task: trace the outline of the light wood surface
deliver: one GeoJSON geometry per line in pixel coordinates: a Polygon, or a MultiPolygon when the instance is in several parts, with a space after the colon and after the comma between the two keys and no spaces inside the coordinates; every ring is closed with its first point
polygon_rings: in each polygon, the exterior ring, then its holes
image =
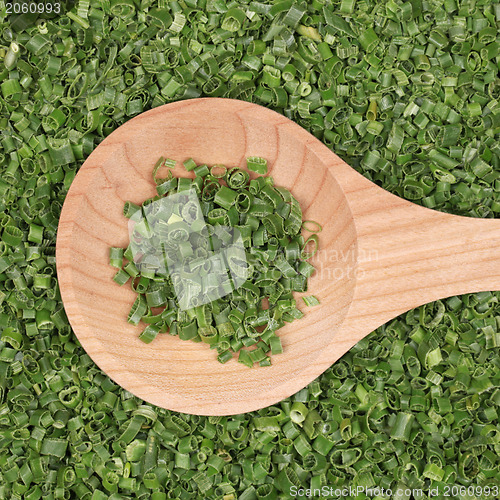
{"type": "MultiPolygon", "coordinates": [[[[56,262],[61,294],[71,324],[84,349],[109,376],[127,390],[149,402],[176,411],[205,415],[229,415],[258,409],[277,402],[306,386],[366,335],[385,322],[414,307],[455,294],[500,289],[500,220],[473,220],[425,209],[392,195],[364,178],[298,125],[271,110],[242,101],[212,98],[187,100],[159,107],[133,118],[106,138],[87,159],[71,186],[63,208],[58,231],[56,262]],[[122,214],[124,200],[140,203],[156,193],[150,172],[161,155],[182,161],[192,156],[198,162],[244,167],[247,155],[267,157],[275,183],[291,190],[304,209],[304,218],[318,221],[324,228],[320,236],[320,250],[313,261],[317,269],[306,295],[314,294],[322,301],[320,306],[308,308],[300,304],[307,315],[280,330],[285,352],[272,358],[273,366],[249,369],[234,359],[224,365],[217,362],[215,353],[205,344],[183,341],[174,336],[160,335],[149,345],[137,339],[142,327],[127,324],[127,314],[136,296],[127,283],[122,288],[111,280],[116,270],[108,264],[109,247],[128,245],[128,221],[122,214]]],[[[181,166],[174,173],[189,176],[181,166]]]]}

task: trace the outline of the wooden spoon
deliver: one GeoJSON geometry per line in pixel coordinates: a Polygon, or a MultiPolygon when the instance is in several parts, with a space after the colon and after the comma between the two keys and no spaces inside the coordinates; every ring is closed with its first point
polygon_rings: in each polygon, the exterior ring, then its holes
{"type": "MultiPolygon", "coordinates": [[[[500,289],[500,221],[459,217],[426,209],[392,195],[363,177],[297,124],[269,109],[243,101],[207,97],[164,105],[133,118],[106,138],[84,163],[69,190],[60,219],[56,253],[59,284],[68,318],[81,344],[94,361],[118,384],[146,401],[171,410],[202,415],[228,415],[256,410],[284,399],[310,383],[367,334],[407,310],[438,299],[459,294],[500,289]],[[160,155],[182,161],[190,157],[199,163],[246,167],[246,156],[267,157],[275,184],[290,189],[304,209],[304,218],[318,221],[323,227],[318,255],[312,260],[317,269],[306,295],[315,294],[322,305],[308,308],[299,303],[306,316],[279,330],[285,353],[272,357],[272,366],[249,368],[233,360],[221,365],[206,344],[183,341],[176,336],[160,335],[149,345],[137,339],[142,327],[129,325],[125,319],[136,296],[128,284],[121,287],[111,280],[116,270],[108,264],[109,247],[128,245],[128,220],[122,214],[124,200],[139,203],[156,194],[151,171],[160,155]]],[[[181,166],[175,174],[189,176],[181,166]]]]}

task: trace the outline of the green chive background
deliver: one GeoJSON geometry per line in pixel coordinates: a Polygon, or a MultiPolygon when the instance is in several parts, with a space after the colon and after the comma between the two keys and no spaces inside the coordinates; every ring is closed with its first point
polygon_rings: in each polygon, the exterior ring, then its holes
{"type": "MultiPolygon", "coordinates": [[[[389,488],[398,500],[412,499],[404,490],[421,488],[425,499],[438,487],[439,495],[431,498],[479,499],[500,497],[500,294],[487,292],[449,298],[412,310],[373,332],[309,386],[287,400],[257,412],[228,417],[201,417],[174,413],[147,404],[114,384],[81,349],[65,317],[58,290],[54,256],[58,217],[68,189],[80,165],[102,139],[133,116],[164,103],[196,97],[221,96],[252,101],[279,111],[310,131],[350,165],[386,189],[425,207],[473,217],[497,217],[500,211],[500,2],[489,0],[357,0],[269,1],[183,0],[177,1],[83,0],[63,6],[61,15],[8,16],[2,2],[0,37],[0,499],[207,499],[240,500],[290,498],[297,488],[389,488]]],[[[350,494],[342,498],[384,498],[350,494]]]]}

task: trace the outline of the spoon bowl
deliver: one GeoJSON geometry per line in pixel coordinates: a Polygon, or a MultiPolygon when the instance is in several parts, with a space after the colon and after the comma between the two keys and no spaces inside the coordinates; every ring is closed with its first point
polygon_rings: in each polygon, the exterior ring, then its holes
{"type": "MultiPolygon", "coordinates": [[[[308,384],[366,335],[385,322],[410,309],[430,301],[457,294],[500,289],[500,221],[477,220],[445,214],[422,208],[388,193],[360,175],[304,129],[274,111],[243,101],[215,98],[202,98],[168,104],[138,115],[112,133],[95,150],[80,169],[65,200],[59,224],[56,253],[58,279],[65,310],[77,338],[91,358],[118,384],[146,401],[171,410],[202,415],[230,415],[259,409],[288,397],[308,384]],[[246,156],[265,156],[276,185],[288,188],[301,204],[305,220],[315,220],[324,227],[319,236],[319,250],[311,262],[318,270],[309,280],[307,295],[316,294],[322,304],[309,308],[298,302],[306,316],[278,330],[285,352],[272,357],[272,366],[249,368],[237,362],[236,357],[222,365],[207,344],[182,341],[176,336],[160,335],[149,345],[137,339],[142,327],[129,324],[126,317],[136,296],[128,284],[120,287],[111,279],[116,271],[108,262],[109,248],[128,245],[128,220],[122,215],[125,200],[139,204],[156,193],[151,171],[160,155],[182,161],[191,157],[197,162],[246,168],[246,156]]],[[[180,165],[172,172],[177,176],[193,177],[180,165]]]]}

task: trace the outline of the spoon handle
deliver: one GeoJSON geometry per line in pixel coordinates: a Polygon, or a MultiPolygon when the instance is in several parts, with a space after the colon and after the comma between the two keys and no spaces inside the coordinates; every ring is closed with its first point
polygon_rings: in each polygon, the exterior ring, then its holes
{"type": "Polygon", "coordinates": [[[477,219],[447,214],[421,207],[390,194],[351,170],[348,176],[357,182],[342,182],[354,219],[358,240],[358,252],[354,306],[358,314],[366,314],[373,329],[404,312],[426,303],[451,296],[482,291],[500,291],[500,220],[488,219],[477,219]]]}

